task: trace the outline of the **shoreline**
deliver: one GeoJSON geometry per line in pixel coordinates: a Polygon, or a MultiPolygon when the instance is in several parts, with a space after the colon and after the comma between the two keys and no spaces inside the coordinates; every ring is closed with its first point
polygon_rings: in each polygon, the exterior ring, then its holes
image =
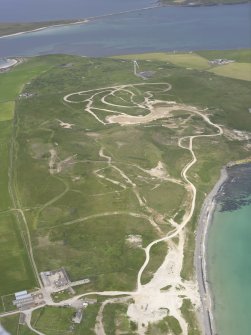
{"type": "Polygon", "coordinates": [[[11,68],[16,66],[21,63],[22,63],[23,59],[18,57],[16,58],[6,58],[6,61],[11,61],[11,63],[7,63],[4,65],[0,65],[0,73],[9,71],[11,68]]]}
{"type": "Polygon", "coordinates": [[[207,196],[204,201],[201,209],[197,227],[196,232],[196,242],[194,259],[194,263],[196,271],[196,277],[199,289],[201,304],[200,318],[202,329],[203,335],[216,335],[217,333],[215,328],[214,319],[212,308],[212,292],[208,282],[208,271],[206,259],[208,236],[208,232],[210,225],[212,222],[212,217],[215,210],[216,203],[215,200],[216,195],[220,192],[223,184],[227,181],[228,177],[227,168],[224,166],[221,170],[220,177],[216,183],[213,188],[207,196]]]}
{"type": "Polygon", "coordinates": [[[156,8],[167,7],[164,5],[160,5],[155,5],[142,8],[112,13],[101,15],[88,17],[84,19],[78,20],[74,20],[73,18],[72,22],[68,23],[56,24],[49,25],[25,31],[22,31],[10,34],[0,36],[0,39],[16,36],[26,34],[43,30],[50,28],[65,27],[63,26],[79,25],[104,18],[121,15],[126,14],[154,9],[156,8]]]}
{"type": "MultiPolygon", "coordinates": [[[[185,2],[178,4],[180,3],[174,3],[174,5],[170,4],[169,5],[173,6],[182,7],[207,7],[218,6],[233,5],[237,5],[246,4],[250,2],[250,0],[242,0],[244,1],[236,2],[215,2],[209,3],[211,2],[205,3],[201,3],[185,2]]],[[[165,6],[169,6],[167,5],[169,4],[165,5],[163,2],[164,7],[165,6]]]]}
{"type": "Polygon", "coordinates": [[[4,70],[9,68],[17,64],[18,61],[15,59],[7,58],[6,60],[6,64],[4,65],[0,65],[0,70],[4,70]],[[10,63],[7,62],[10,61],[10,63]]]}
{"type": "Polygon", "coordinates": [[[10,34],[0,36],[0,39],[16,36],[26,34],[35,32],[43,30],[50,28],[62,27],[65,26],[81,24],[88,23],[89,21],[88,19],[84,19],[81,21],[75,21],[70,23],[54,24],[41,27],[25,31],[22,31],[10,34]]]}
{"type": "Polygon", "coordinates": [[[199,7],[219,6],[222,5],[222,6],[229,5],[239,5],[249,3],[249,0],[244,0],[244,1],[237,3],[217,3],[207,4],[179,3],[181,4],[175,3],[166,3],[168,4],[162,3],[157,3],[154,5],[146,7],[117,12],[100,15],[87,17],[87,18],[80,19],[76,19],[68,20],[72,22],[67,23],[49,24],[45,26],[40,27],[33,29],[18,32],[4,35],[0,35],[0,39],[16,36],[35,32],[40,31],[51,28],[64,27],[74,25],[79,25],[104,18],[115,16],[132,13],[144,11],[158,8],[167,7],[192,7],[190,8],[199,7]]]}

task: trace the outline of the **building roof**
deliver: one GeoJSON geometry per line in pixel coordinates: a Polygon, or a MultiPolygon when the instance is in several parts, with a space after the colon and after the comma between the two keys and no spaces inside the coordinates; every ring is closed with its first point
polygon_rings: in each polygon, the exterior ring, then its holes
{"type": "Polygon", "coordinates": [[[31,294],[25,294],[21,295],[17,297],[16,296],[16,300],[20,300],[33,299],[31,294]]]}
{"type": "Polygon", "coordinates": [[[17,292],[15,293],[15,297],[18,298],[20,296],[27,295],[27,291],[25,290],[23,291],[17,292]]]}

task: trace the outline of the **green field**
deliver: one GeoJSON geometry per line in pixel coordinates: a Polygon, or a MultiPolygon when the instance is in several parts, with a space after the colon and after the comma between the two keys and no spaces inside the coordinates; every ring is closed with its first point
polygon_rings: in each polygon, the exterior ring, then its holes
{"type": "Polygon", "coordinates": [[[251,61],[251,49],[242,49],[240,50],[213,50],[199,51],[195,52],[202,57],[203,57],[209,60],[223,58],[231,59],[237,61],[235,62],[244,63],[250,63],[251,61]]]}
{"type": "MultiPolygon", "coordinates": [[[[4,163],[0,171],[0,235],[1,267],[5,274],[0,280],[1,295],[5,296],[18,290],[34,288],[37,284],[30,263],[27,246],[31,246],[38,271],[45,271],[65,267],[72,281],[90,277],[91,284],[75,288],[77,293],[107,290],[135,290],[138,272],[145,259],[144,248],[151,242],[173,230],[171,218],[180,224],[188,211],[191,195],[181,174],[183,169],[191,160],[191,154],[187,148],[178,145],[180,139],[184,138],[183,145],[188,145],[187,137],[200,134],[215,135],[215,127],[205,122],[201,115],[192,112],[185,106],[192,106],[215,122],[224,126],[224,136],[195,138],[192,146],[198,161],[187,174],[198,190],[195,212],[186,229],[184,260],[181,276],[186,280],[193,278],[194,233],[202,201],[217,180],[221,167],[229,161],[248,157],[247,140],[235,137],[233,129],[251,132],[251,123],[249,111],[251,104],[249,81],[230,78],[208,72],[208,60],[216,56],[216,52],[201,52],[197,54],[149,54],[138,57],[142,71],[156,71],[151,79],[144,81],[133,74],[131,61],[135,56],[112,59],[98,59],[56,55],[28,59],[8,72],[0,74],[0,150],[4,163]],[[121,126],[117,123],[107,123],[107,118],[113,116],[146,117],[150,110],[141,107],[149,100],[159,100],[157,108],[166,107],[165,101],[174,101],[182,106],[165,117],[154,119],[146,123],[121,126]],[[28,98],[18,97],[21,91],[30,94],[28,98]],[[73,94],[68,101],[62,99],[69,94],[73,94]],[[93,115],[87,111],[91,102],[93,115]],[[64,128],[62,124],[70,124],[69,128],[64,128]],[[166,90],[168,82],[172,89],[166,90]]],[[[49,335],[70,333],[71,321],[74,310],[70,308],[46,307],[33,313],[32,323],[34,328],[49,335]]],[[[108,304],[104,310],[106,329],[111,335],[118,322],[123,332],[134,335],[135,327],[125,316],[127,305],[108,304]]],[[[179,237],[171,243],[159,243],[150,250],[150,261],[142,275],[142,283],[148,283],[164,259],[168,250],[178,244],[179,237]]],[[[180,335],[180,324],[169,314],[162,322],[149,324],[148,334],[164,334],[169,331],[180,335]]],[[[92,334],[99,305],[86,308],[86,316],[80,326],[74,329],[74,334],[92,334]]],[[[190,332],[195,335],[197,325],[189,303],[185,302],[182,309],[185,320],[192,320],[190,332]]],[[[248,50],[239,51],[238,66],[247,60],[248,50]]],[[[224,58],[238,55],[224,51],[224,58]]],[[[232,76],[237,78],[236,71],[232,69],[232,76]]],[[[223,71],[224,66],[212,70],[223,71]]]]}
{"type": "MultiPolygon", "coordinates": [[[[22,233],[16,219],[16,212],[10,210],[12,207],[11,201],[8,190],[8,176],[9,154],[10,143],[12,128],[10,121],[2,121],[0,124],[0,152],[1,158],[0,181],[0,186],[1,190],[0,195],[0,253],[1,251],[0,265],[3,271],[4,275],[1,276],[0,281],[0,296],[12,293],[17,290],[20,290],[26,287],[32,287],[35,283],[33,274],[30,268],[27,252],[22,239],[22,233]]],[[[4,308],[2,305],[1,310],[4,308]]]]}
{"type": "Polygon", "coordinates": [[[0,122],[3,121],[7,121],[13,119],[14,111],[14,102],[12,101],[7,101],[9,102],[1,103],[0,106],[0,122]]]}
{"type": "Polygon", "coordinates": [[[12,121],[14,114],[15,103],[18,99],[18,95],[25,86],[28,83],[35,77],[53,66],[53,57],[50,59],[38,58],[34,60],[25,61],[21,64],[15,67],[10,71],[0,74],[0,154],[1,158],[0,181],[1,190],[0,195],[0,223],[1,239],[0,246],[1,254],[0,265],[6,275],[0,277],[0,295],[6,295],[14,292],[20,290],[33,287],[36,283],[32,271],[30,267],[30,263],[24,243],[24,233],[17,220],[17,211],[10,211],[13,207],[11,198],[8,190],[9,184],[8,176],[9,170],[9,158],[13,125],[12,121]]]}
{"type": "Polygon", "coordinates": [[[200,70],[206,70],[217,75],[237,79],[251,81],[251,53],[250,49],[243,49],[245,50],[234,51],[236,50],[208,51],[202,51],[186,53],[167,53],[169,52],[153,53],[135,54],[116,56],[111,58],[117,59],[121,58],[129,60],[136,60],[140,61],[144,60],[150,62],[155,61],[159,61],[173,64],[177,66],[184,67],[191,70],[195,69],[200,70]],[[224,58],[236,61],[236,62],[224,65],[211,65],[207,62],[216,59],[221,59],[224,58]]]}
{"type": "Polygon", "coordinates": [[[137,328],[135,324],[129,320],[127,316],[126,315],[127,307],[129,307],[125,304],[121,304],[116,303],[112,304],[107,304],[104,310],[104,328],[107,335],[114,335],[117,333],[115,332],[120,332],[125,333],[129,335],[133,335],[138,334],[135,332],[137,328]]]}
{"type": "Polygon", "coordinates": [[[182,334],[182,330],[180,326],[178,321],[173,317],[172,316],[168,316],[159,322],[154,323],[149,325],[148,327],[147,334],[150,335],[164,335],[170,333],[176,335],[180,335],[182,334]]]}
{"type": "Polygon", "coordinates": [[[215,74],[222,76],[238,79],[243,80],[251,81],[251,63],[229,63],[231,64],[224,65],[210,70],[210,72],[212,72],[215,74]]]}
{"type": "Polygon", "coordinates": [[[22,234],[19,229],[15,220],[15,217],[13,213],[6,214],[0,214],[0,248],[1,256],[0,263],[4,276],[0,276],[0,294],[5,295],[22,289],[28,287],[32,287],[35,283],[33,275],[29,265],[29,260],[27,256],[27,251],[23,243],[22,234]]]}
{"type": "Polygon", "coordinates": [[[15,315],[6,317],[1,319],[0,323],[11,335],[15,335],[19,334],[20,335],[35,335],[36,333],[30,330],[27,326],[19,324],[19,314],[17,314],[15,315]]]}
{"type": "Polygon", "coordinates": [[[117,59],[121,58],[126,59],[133,59],[151,61],[158,61],[169,62],[175,65],[188,68],[203,69],[208,69],[209,67],[208,61],[203,57],[195,53],[174,53],[163,52],[159,53],[150,53],[126,55],[120,56],[115,56],[111,58],[117,59]]]}
{"type": "Polygon", "coordinates": [[[33,328],[46,334],[46,335],[63,334],[74,334],[78,335],[82,334],[89,335],[93,335],[95,334],[93,330],[95,324],[95,320],[99,305],[97,304],[95,305],[90,305],[84,310],[83,319],[80,324],[72,324],[72,318],[74,317],[76,310],[72,308],[68,307],[59,307],[61,308],[53,307],[47,307],[37,310],[33,312],[31,324],[32,324],[33,328]]]}

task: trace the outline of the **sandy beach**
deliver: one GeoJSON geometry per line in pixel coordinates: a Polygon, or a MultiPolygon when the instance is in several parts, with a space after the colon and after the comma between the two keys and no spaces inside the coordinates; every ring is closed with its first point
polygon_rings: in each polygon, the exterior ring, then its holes
{"type": "Polygon", "coordinates": [[[219,179],[212,190],[207,196],[204,202],[201,210],[196,233],[196,243],[194,263],[196,269],[196,273],[199,289],[201,300],[201,306],[202,304],[200,319],[203,331],[203,335],[214,335],[217,333],[215,329],[213,313],[212,308],[212,298],[211,289],[207,280],[208,276],[206,257],[207,249],[208,229],[210,225],[214,211],[216,203],[215,198],[217,194],[228,177],[226,167],[222,167],[221,174],[219,179]]]}
{"type": "Polygon", "coordinates": [[[0,71],[3,70],[5,70],[11,67],[16,65],[19,61],[16,59],[6,59],[6,62],[3,64],[1,65],[0,63],[0,71]]]}

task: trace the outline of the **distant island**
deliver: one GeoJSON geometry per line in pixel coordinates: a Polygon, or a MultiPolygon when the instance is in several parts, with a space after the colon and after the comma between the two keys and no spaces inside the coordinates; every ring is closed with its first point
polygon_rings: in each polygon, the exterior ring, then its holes
{"type": "Polygon", "coordinates": [[[247,3],[250,1],[248,0],[204,0],[158,0],[158,3],[161,5],[173,5],[200,6],[210,6],[226,4],[224,5],[238,4],[247,3]]]}
{"type": "Polygon", "coordinates": [[[75,24],[79,23],[83,23],[84,20],[60,20],[58,21],[53,21],[33,22],[13,23],[12,22],[8,23],[0,23],[0,37],[9,35],[18,34],[18,33],[31,31],[45,28],[50,26],[65,25],[71,24],[75,23],[75,24]]]}
{"type": "Polygon", "coordinates": [[[109,16],[132,12],[136,12],[151,9],[155,7],[170,5],[175,6],[210,6],[223,4],[227,5],[232,4],[238,4],[247,3],[250,1],[240,0],[180,0],[157,0],[152,6],[120,12],[109,13],[109,14],[84,18],[64,20],[41,21],[37,22],[8,22],[0,23],[0,37],[17,34],[28,32],[36,30],[41,30],[49,27],[65,25],[74,24],[79,24],[93,20],[109,16]]]}

